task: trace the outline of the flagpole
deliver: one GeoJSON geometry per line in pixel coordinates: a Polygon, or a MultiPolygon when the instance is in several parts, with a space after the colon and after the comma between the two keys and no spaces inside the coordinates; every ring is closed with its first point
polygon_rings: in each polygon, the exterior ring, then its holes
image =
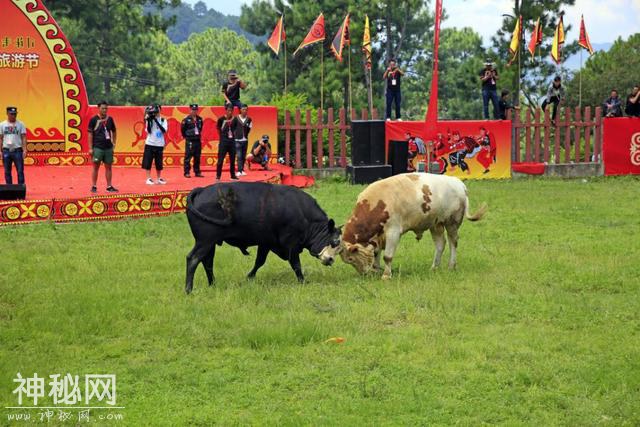
{"type": "Polygon", "coordinates": [[[287,57],[286,42],[286,38],[283,42],[284,54],[284,94],[286,97],[287,91],[287,57]]]}
{"type": "Polygon", "coordinates": [[[323,56],[324,58],[323,51],[323,42],[319,43],[321,52],[320,57],[321,55],[321,100],[320,109],[322,113],[324,112],[323,107],[324,79],[324,63],[323,56]]]}
{"type": "Polygon", "coordinates": [[[580,48],[580,62],[579,81],[579,108],[581,108],[582,88],[582,69],[583,65],[582,48],[580,48]]]}
{"type": "Polygon", "coordinates": [[[351,115],[352,107],[352,92],[351,71],[351,54],[350,45],[349,43],[348,50],[348,74],[349,94],[349,112],[351,115]]]}
{"type": "Polygon", "coordinates": [[[369,78],[368,85],[368,96],[369,114],[372,115],[373,111],[372,90],[372,80],[371,67],[368,67],[368,74],[369,78]]]}

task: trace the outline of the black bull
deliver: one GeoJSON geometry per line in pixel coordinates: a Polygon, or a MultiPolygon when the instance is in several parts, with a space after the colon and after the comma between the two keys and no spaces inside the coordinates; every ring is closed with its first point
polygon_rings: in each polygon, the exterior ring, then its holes
{"type": "Polygon", "coordinates": [[[304,248],[327,265],[332,264],[340,245],[340,230],[318,205],[312,197],[302,191],[292,187],[262,183],[222,183],[195,189],[187,197],[187,216],[195,241],[195,246],[187,256],[185,292],[190,293],[193,287],[193,278],[198,264],[202,262],[210,287],[214,281],[213,263],[216,246],[225,243],[239,248],[247,256],[246,247],[259,246],[255,264],[247,276],[252,279],[260,267],[264,264],[269,251],[288,261],[300,282],[304,281],[299,256],[304,248]]]}

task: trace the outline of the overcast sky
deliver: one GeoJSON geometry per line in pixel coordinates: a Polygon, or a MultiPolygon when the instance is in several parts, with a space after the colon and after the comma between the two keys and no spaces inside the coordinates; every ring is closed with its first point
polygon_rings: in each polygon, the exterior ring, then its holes
{"type": "MultiPolygon", "coordinates": [[[[575,6],[566,9],[565,24],[572,24],[573,28],[567,35],[567,42],[578,38],[580,15],[584,14],[587,31],[592,43],[605,43],[612,42],[619,36],[625,38],[634,33],[640,31],[640,0],[576,0],[575,6]]],[[[497,30],[501,23],[503,13],[510,13],[513,5],[513,0],[444,0],[444,7],[450,17],[442,27],[460,27],[469,26],[482,35],[485,44],[489,43],[491,37],[497,30]]],[[[241,4],[250,4],[251,0],[203,0],[209,7],[226,14],[240,15],[241,4]]],[[[198,0],[188,0],[185,2],[193,4],[198,0]]]]}

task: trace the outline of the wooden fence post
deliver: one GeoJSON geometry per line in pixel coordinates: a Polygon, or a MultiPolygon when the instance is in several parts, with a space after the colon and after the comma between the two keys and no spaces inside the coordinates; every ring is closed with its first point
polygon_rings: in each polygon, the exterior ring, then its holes
{"type": "Polygon", "coordinates": [[[541,140],[540,136],[541,132],[541,118],[540,109],[536,107],[534,118],[534,162],[541,162],[541,155],[540,151],[541,147],[541,140]]]}
{"type": "Polygon", "coordinates": [[[591,111],[591,107],[588,105],[585,109],[585,119],[584,117],[586,127],[584,132],[585,142],[585,162],[591,162],[591,134],[592,130],[591,111]]]}
{"type": "Polygon", "coordinates": [[[525,134],[525,162],[529,162],[533,161],[532,159],[531,134],[531,124],[532,126],[531,117],[531,113],[530,109],[527,109],[525,115],[525,126],[524,130],[525,134]]]}
{"type": "Polygon", "coordinates": [[[317,145],[316,149],[317,165],[318,168],[322,169],[324,165],[323,144],[323,132],[324,128],[323,117],[323,111],[318,110],[318,119],[316,128],[317,130],[317,145]]]}
{"type": "Polygon", "coordinates": [[[296,147],[295,148],[295,167],[299,169],[302,166],[301,161],[301,114],[299,109],[296,109],[295,118],[295,143],[296,147]]]}
{"type": "Polygon", "coordinates": [[[335,166],[335,159],[334,136],[334,131],[335,127],[334,122],[334,112],[333,108],[328,108],[328,117],[327,121],[328,129],[328,139],[329,161],[329,167],[332,168],[335,166]]]}
{"type": "Polygon", "coordinates": [[[290,134],[290,111],[286,110],[285,113],[285,121],[284,125],[285,137],[285,165],[289,166],[290,164],[290,145],[291,141],[290,134]]]}
{"type": "Polygon", "coordinates": [[[581,133],[583,125],[581,112],[581,108],[577,107],[575,112],[574,123],[574,162],[579,164],[580,160],[581,133]]]}
{"type": "Polygon", "coordinates": [[[544,112],[544,162],[549,164],[550,158],[550,148],[551,126],[550,115],[549,110],[545,109],[544,112]]]}
{"type": "Polygon", "coordinates": [[[564,123],[565,129],[565,136],[564,140],[565,152],[565,163],[570,163],[571,145],[570,147],[571,141],[571,108],[565,108],[565,119],[564,123]]]}
{"type": "Polygon", "coordinates": [[[312,158],[313,154],[312,147],[312,129],[313,129],[311,117],[311,110],[307,108],[305,117],[306,121],[305,123],[306,135],[306,166],[307,170],[312,168],[312,158]]]}
{"type": "Polygon", "coordinates": [[[344,108],[339,109],[339,120],[340,142],[340,156],[341,166],[346,168],[347,164],[346,153],[346,130],[348,127],[346,123],[346,113],[344,108]]]}
{"type": "Polygon", "coordinates": [[[602,129],[603,125],[602,111],[601,107],[596,107],[595,114],[595,130],[594,153],[594,158],[597,163],[602,163],[601,154],[603,133],[602,129]]]}

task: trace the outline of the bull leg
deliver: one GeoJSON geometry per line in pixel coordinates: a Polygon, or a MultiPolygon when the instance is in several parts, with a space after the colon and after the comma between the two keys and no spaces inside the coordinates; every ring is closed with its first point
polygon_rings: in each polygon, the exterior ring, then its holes
{"type": "Polygon", "coordinates": [[[431,229],[431,233],[435,246],[435,252],[433,262],[431,267],[433,271],[434,270],[439,267],[444,249],[445,245],[444,228],[442,224],[437,224],[431,229]]]}
{"type": "Polygon", "coordinates": [[[249,272],[247,278],[252,279],[254,278],[259,268],[263,266],[266,260],[269,250],[266,246],[259,246],[258,249],[257,255],[253,269],[249,272]]]}
{"type": "Polygon", "coordinates": [[[381,268],[380,263],[380,259],[382,254],[382,250],[379,248],[375,250],[374,254],[375,254],[373,267],[375,271],[380,271],[381,268]]]}
{"type": "Polygon", "coordinates": [[[385,235],[385,241],[384,256],[385,268],[381,279],[385,280],[390,279],[392,275],[392,271],[391,266],[393,258],[396,248],[398,244],[401,233],[397,230],[388,230],[385,235]]]}
{"type": "Polygon", "coordinates": [[[209,286],[212,286],[215,281],[215,278],[213,270],[213,263],[215,255],[215,243],[202,261],[207,277],[209,286]]]}
{"type": "Polygon", "coordinates": [[[188,294],[192,292],[193,286],[193,280],[195,272],[199,263],[202,262],[210,251],[210,247],[207,245],[205,245],[201,242],[197,242],[191,252],[187,255],[186,260],[186,277],[185,292],[188,294]]]}
{"type": "Polygon", "coordinates": [[[300,283],[304,283],[304,275],[303,275],[300,261],[299,257],[299,253],[291,252],[289,258],[289,262],[296,275],[297,278],[300,283]]]}
{"type": "Polygon", "coordinates": [[[458,232],[459,224],[447,224],[446,227],[447,234],[449,242],[450,252],[449,269],[452,270],[456,268],[457,249],[458,237],[458,232]]]}

